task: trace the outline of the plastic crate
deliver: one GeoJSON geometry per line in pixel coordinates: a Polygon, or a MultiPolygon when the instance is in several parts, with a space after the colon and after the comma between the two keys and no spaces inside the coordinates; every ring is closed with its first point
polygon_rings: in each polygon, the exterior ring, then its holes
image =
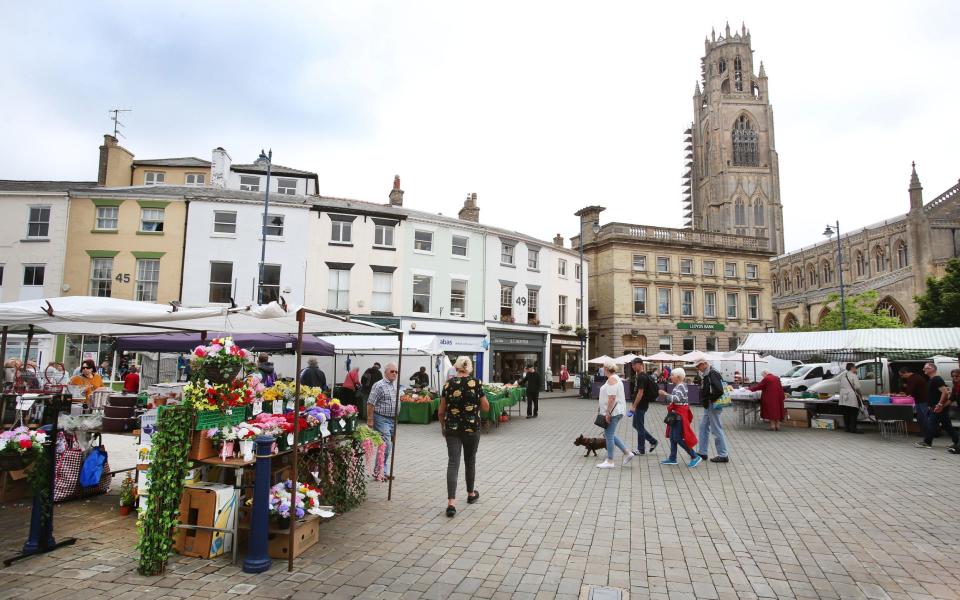
{"type": "Polygon", "coordinates": [[[231,409],[231,414],[227,414],[218,410],[206,411],[198,411],[195,430],[202,430],[227,426],[236,426],[248,419],[247,414],[248,410],[253,411],[249,406],[231,409]]]}

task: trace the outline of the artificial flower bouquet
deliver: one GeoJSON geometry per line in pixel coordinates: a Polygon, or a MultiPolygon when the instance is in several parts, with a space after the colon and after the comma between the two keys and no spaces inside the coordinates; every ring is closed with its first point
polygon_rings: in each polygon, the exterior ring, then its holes
{"type": "Polygon", "coordinates": [[[188,382],[183,389],[184,402],[199,411],[219,410],[224,412],[229,409],[245,407],[253,402],[256,397],[256,393],[246,380],[233,380],[226,383],[213,383],[208,380],[198,381],[188,382]]]}
{"type": "Polygon", "coordinates": [[[8,467],[4,470],[18,470],[23,468],[34,460],[37,454],[41,451],[47,436],[45,432],[38,430],[31,430],[23,425],[11,430],[0,433],[0,463],[8,467]]]}
{"type": "Polygon", "coordinates": [[[252,353],[236,345],[231,337],[215,338],[208,346],[196,346],[191,355],[191,363],[197,378],[202,377],[221,383],[232,380],[243,371],[252,371],[255,367],[252,353]]]}
{"type": "Polygon", "coordinates": [[[339,419],[357,415],[357,408],[352,405],[342,405],[339,400],[333,399],[328,403],[328,407],[331,419],[339,419]]]}
{"type": "Polygon", "coordinates": [[[269,500],[270,514],[281,519],[301,519],[308,515],[321,515],[320,500],[321,491],[308,483],[298,482],[295,505],[293,501],[293,485],[290,479],[270,487],[269,500]]]}

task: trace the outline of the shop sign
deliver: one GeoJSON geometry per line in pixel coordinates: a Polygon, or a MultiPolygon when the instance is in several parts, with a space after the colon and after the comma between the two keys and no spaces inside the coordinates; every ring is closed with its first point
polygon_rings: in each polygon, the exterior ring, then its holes
{"type": "Polygon", "coordinates": [[[486,338],[480,337],[458,336],[442,335],[437,337],[439,345],[443,351],[468,351],[475,352],[484,351],[483,342],[486,338]]]}
{"type": "Polygon", "coordinates": [[[725,331],[725,325],[718,323],[689,323],[679,322],[677,325],[677,329],[684,330],[700,330],[721,331],[725,331]]]}

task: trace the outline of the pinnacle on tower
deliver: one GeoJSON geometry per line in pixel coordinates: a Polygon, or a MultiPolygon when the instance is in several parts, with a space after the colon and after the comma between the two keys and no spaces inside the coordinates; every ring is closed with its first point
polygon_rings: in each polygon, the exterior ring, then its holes
{"type": "Polygon", "coordinates": [[[766,78],[766,75],[763,62],[761,61],[759,69],[758,77],[761,78],[766,78]]]}
{"type": "Polygon", "coordinates": [[[699,82],[696,82],[695,85],[695,97],[701,96],[701,90],[699,84],[699,82]]]}
{"type": "Polygon", "coordinates": [[[918,175],[915,166],[915,162],[912,162],[912,171],[910,185],[910,190],[918,189],[922,189],[918,175]]]}
{"type": "Polygon", "coordinates": [[[725,28],[725,38],[729,39],[731,35],[729,22],[727,20],[725,28]]]}

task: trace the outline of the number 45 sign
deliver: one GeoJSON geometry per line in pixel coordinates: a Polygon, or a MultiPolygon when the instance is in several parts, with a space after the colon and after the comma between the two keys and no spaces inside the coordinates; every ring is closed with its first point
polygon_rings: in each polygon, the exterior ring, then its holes
{"type": "Polygon", "coordinates": [[[131,279],[130,274],[128,273],[118,273],[115,278],[116,281],[122,283],[129,283],[131,279]]]}

